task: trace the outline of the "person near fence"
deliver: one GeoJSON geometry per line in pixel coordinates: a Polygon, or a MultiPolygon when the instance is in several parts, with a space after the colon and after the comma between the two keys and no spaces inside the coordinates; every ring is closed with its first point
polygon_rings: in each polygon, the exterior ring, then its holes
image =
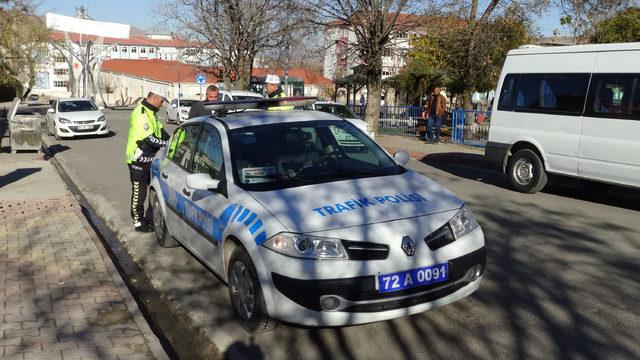
{"type": "Polygon", "coordinates": [[[422,114],[422,120],[427,119],[426,142],[437,143],[440,141],[440,132],[446,109],[446,98],[441,93],[441,88],[437,85],[424,107],[424,110],[422,114]]]}

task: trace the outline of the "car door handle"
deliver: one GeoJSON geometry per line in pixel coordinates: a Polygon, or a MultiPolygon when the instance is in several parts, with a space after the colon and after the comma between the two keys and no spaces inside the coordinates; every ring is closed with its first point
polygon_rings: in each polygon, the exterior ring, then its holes
{"type": "Polygon", "coordinates": [[[167,173],[163,172],[161,174],[162,178],[167,179],[168,177],[167,173]]]}
{"type": "Polygon", "coordinates": [[[191,192],[185,188],[183,188],[183,194],[185,194],[187,196],[191,196],[191,192]]]}

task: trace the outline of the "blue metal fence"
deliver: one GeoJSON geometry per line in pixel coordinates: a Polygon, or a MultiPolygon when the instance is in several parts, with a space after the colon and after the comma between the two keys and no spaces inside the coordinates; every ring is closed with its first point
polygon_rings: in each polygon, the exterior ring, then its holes
{"type": "MultiPolygon", "coordinates": [[[[382,106],[380,110],[380,117],[378,133],[384,134],[408,136],[416,136],[416,126],[418,125],[422,108],[413,106],[382,106]]],[[[363,119],[366,107],[359,105],[351,105],[352,110],[363,119]]]]}
{"type": "Polygon", "coordinates": [[[455,109],[452,113],[451,139],[452,143],[483,147],[485,146],[488,139],[491,117],[491,112],[485,111],[466,111],[462,109],[455,109]]]}

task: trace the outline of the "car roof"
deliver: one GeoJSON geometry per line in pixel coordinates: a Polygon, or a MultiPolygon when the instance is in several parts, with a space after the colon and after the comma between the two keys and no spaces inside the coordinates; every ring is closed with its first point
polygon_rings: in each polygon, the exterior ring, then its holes
{"type": "Polygon", "coordinates": [[[57,100],[60,102],[71,101],[92,101],[91,99],[85,98],[62,98],[57,100]]]}
{"type": "Polygon", "coordinates": [[[262,95],[254,92],[241,90],[231,90],[231,94],[234,95],[240,95],[249,96],[262,97],[262,95]]]}
{"type": "MultiPolygon", "coordinates": [[[[256,110],[250,110],[240,112],[230,113],[225,116],[215,118],[224,123],[230,130],[246,127],[272,124],[296,122],[317,121],[343,121],[345,120],[328,113],[316,111],[304,110],[278,111],[256,110]]],[[[204,117],[200,117],[201,121],[205,121],[210,118],[204,117]]]]}
{"type": "Polygon", "coordinates": [[[531,55],[536,54],[559,53],[568,53],[591,52],[620,51],[640,50],[640,42],[636,42],[634,43],[622,43],[600,44],[575,45],[569,46],[547,47],[523,47],[509,51],[507,55],[531,55]]]}
{"type": "Polygon", "coordinates": [[[327,101],[318,101],[313,104],[315,105],[338,105],[347,106],[345,105],[337,102],[327,101]]]}

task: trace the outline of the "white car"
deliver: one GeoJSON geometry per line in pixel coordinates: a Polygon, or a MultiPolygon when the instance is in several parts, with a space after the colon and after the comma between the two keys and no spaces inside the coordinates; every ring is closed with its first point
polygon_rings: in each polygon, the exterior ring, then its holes
{"type": "Polygon", "coordinates": [[[258,111],[228,113],[227,117],[199,117],[186,122],[175,130],[167,147],[156,155],[151,168],[151,203],[157,241],[164,247],[182,245],[227,283],[234,310],[244,328],[253,332],[271,330],[278,320],[311,326],[339,326],[372,322],[414,314],[459,300],[477,290],[484,274],[486,254],[484,236],[470,209],[460,199],[432,180],[403,166],[410,159],[406,152],[389,155],[368,136],[343,119],[318,111],[258,111]],[[341,131],[360,141],[365,150],[353,153],[341,146],[336,135],[341,131]]]}
{"type": "Polygon", "coordinates": [[[265,98],[260,94],[248,91],[236,90],[220,90],[219,101],[245,100],[261,99],[265,98]]]}
{"type": "Polygon", "coordinates": [[[102,107],[97,106],[92,100],[84,98],[67,98],[63,99],[52,101],[52,107],[47,110],[46,119],[49,134],[53,135],[57,139],[88,135],[106,135],[110,132],[102,107]]]}
{"type": "Polygon", "coordinates": [[[166,124],[173,123],[179,124],[185,121],[189,118],[189,113],[192,105],[200,100],[197,98],[181,98],[179,99],[173,99],[167,108],[167,113],[166,124]]]}

